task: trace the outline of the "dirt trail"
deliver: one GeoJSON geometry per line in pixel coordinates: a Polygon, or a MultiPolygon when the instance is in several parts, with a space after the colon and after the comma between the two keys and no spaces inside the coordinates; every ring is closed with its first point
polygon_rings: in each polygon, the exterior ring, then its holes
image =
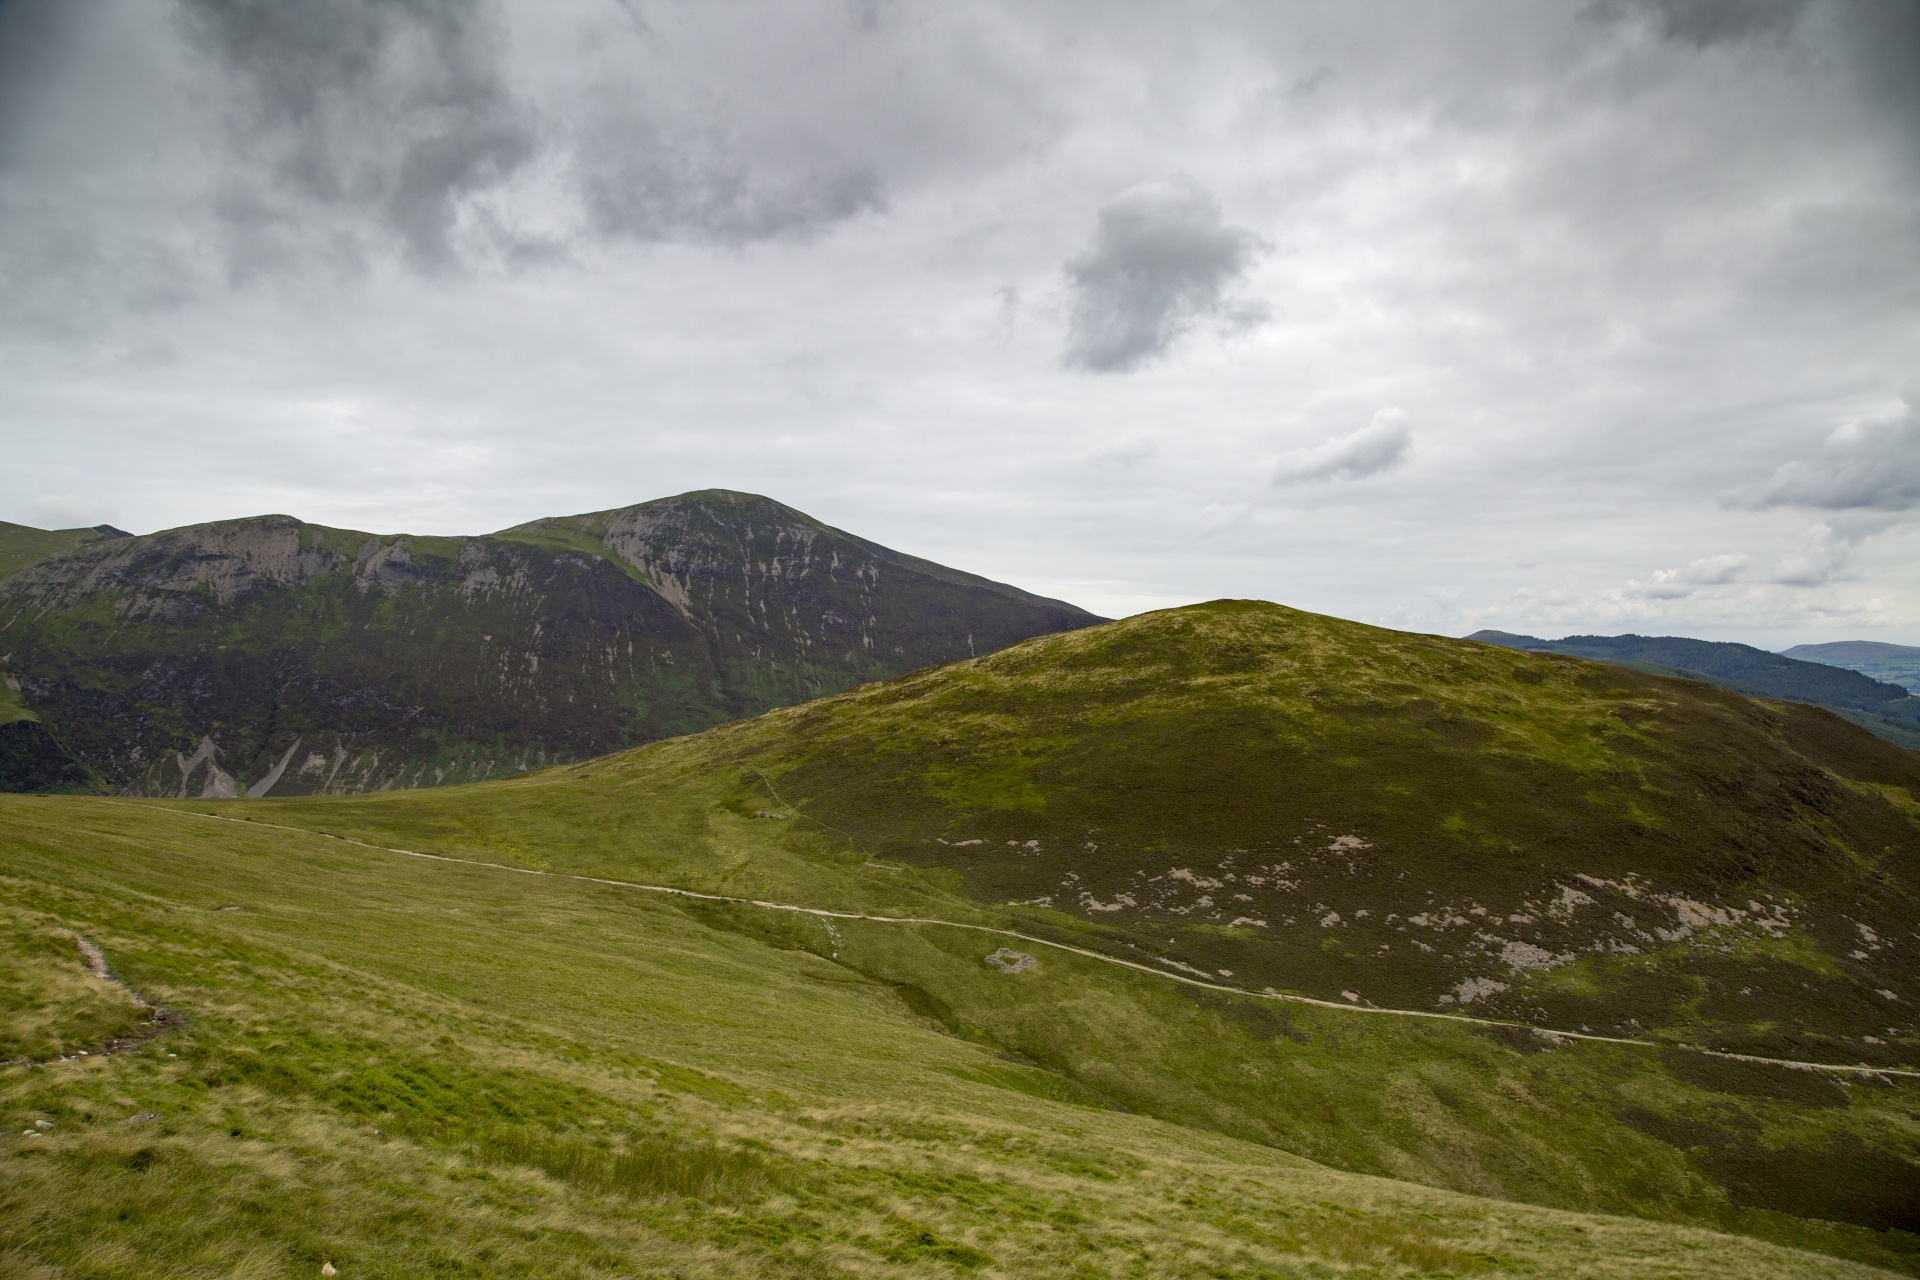
{"type": "MultiPolygon", "coordinates": [[[[1920,1070],[1826,1063],[1748,1055],[1687,1044],[1661,1042],[1552,1029],[1519,1022],[1421,1010],[1407,1010],[1337,1002],[1265,989],[1258,991],[1189,977],[1129,960],[1008,929],[932,918],[896,917],[832,910],[561,872],[555,872],[376,845],[342,836],[291,826],[186,810],[164,809],[169,814],[289,832],[341,842],[376,851],[527,875],[572,880],[685,898],[741,905],[821,918],[958,929],[1017,939],[1193,987],[1253,998],[1308,1005],[1348,1013],[1422,1019],[1523,1030],[1549,1040],[1594,1042],[1657,1049],[1675,1049],[1737,1061],[1872,1077],[1903,1077],[1920,1079],[1920,1070]]],[[[101,800],[109,805],[128,802],[101,800]]]]}
{"type": "Polygon", "coordinates": [[[149,1012],[151,1024],[149,1028],[133,1035],[118,1037],[109,1041],[99,1049],[51,1058],[44,1061],[69,1061],[82,1056],[102,1057],[118,1054],[147,1044],[185,1024],[185,1016],[154,1003],[129,986],[113,972],[101,948],[85,936],[73,931],[63,930],[66,935],[71,937],[96,978],[118,989],[131,1003],[149,1012]]]}

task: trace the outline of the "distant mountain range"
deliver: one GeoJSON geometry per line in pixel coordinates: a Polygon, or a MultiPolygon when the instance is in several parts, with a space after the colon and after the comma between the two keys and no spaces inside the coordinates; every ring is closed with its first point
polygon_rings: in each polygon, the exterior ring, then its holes
{"type": "Polygon", "coordinates": [[[1849,669],[1879,681],[1901,685],[1911,693],[1920,694],[1920,648],[1871,641],[1844,641],[1824,644],[1799,645],[1784,651],[1784,656],[1849,669]]]}
{"type": "Polygon", "coordinates": [[[544,519],[481,537],[435,537],[343,531],[273,514],[133,537],[113,528],[49,531],[0,524],[0,789],[103,788],[151,796],[283,795],[402,788],[475,780],[545,764],[579,760],[1100,621],[1081,608],[887,549],[757,495],[711,489],[601,513],[544,519]]]}
{"type": "MultiPolygon", "coordinates": [[[[1574,635],[1553,641],[1494,630],[1482,630],[1465,638],[1531,652],[1559,653],[1597,660],[1647,673],[1698,680],[1747,695],[1821,705],[1887,740],[1920,750],[1920,700],[1901,684],[1862,673],[1856,657],[1847,662],[1794,657],[1812,650],[1831,651],[1891,650],[1920,658],[1920,650],[1861,642],[1799,647],[1783,655],[1741,644],[1672,637],[1574,635]]],[[[1874,660],[1885,661],[1885,655],[1875,653],[1874,660]]]]}

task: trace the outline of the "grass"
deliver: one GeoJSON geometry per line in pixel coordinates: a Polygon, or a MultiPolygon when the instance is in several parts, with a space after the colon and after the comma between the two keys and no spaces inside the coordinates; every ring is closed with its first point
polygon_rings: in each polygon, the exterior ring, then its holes
{"type": "MultiPolygon", "coordinates": [[[[1551,1276],[1866,1276],[1859,1264],[1693,1228],[1507,1204],[1328,1169],[1257,1143],[1003,1083],[995,1070],[1049,1074],[944,1030],[861,969],[612,887],[397,857],[310,837],[84,798],[0,798],[7,963],[47,970],[42,986],[80,992],[59,1007],[8,1000],[8,1034],[48,1044],[106,1031],[112,991],[85,992],[78,963],[45,944],[65,927],[97,940],[133,986],[188,1016],[181,1030],[128,1054],[5,1068],[0,1084],[7,1138],[0,1140],[0,1270],[17,1276],[313,1275],[324,1261],[346,1276],[943,1276],[1398,1276],[1488,1273],[1551,1276]]],[[[846,948],[879,945],[842,930],[846,948]]]]}
{"type": "Polygon", "coordinates": [[[0,521],[0,578],[99,536],[95,529],[85,528],[51,531],[0,521]]]}

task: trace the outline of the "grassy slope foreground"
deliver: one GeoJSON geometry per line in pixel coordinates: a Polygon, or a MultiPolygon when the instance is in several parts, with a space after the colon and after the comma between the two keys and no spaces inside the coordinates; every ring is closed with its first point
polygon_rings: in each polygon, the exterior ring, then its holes
{"type": "Polygon", "coordinates": [[[799,918],[752,908],[690,907],[715,926],[806,950],[880,983],[946,1033],[1013,1055],[1106,1103],[1358,1171],[1541,1204],[1710,1224],[1920,1269],[1920,1090],[1900,1077],[1827,1075],[1718,1057],[1685,1047],[1894,1069],[1920,1067],[1915,1021],[1920,760],[1825,713],[1572,659],[1368,628],[1266,605],[1224,602],[1031,641],[1006,651],[602,760],[472,789],[205,808],[422,851],[822,907],[996,925],[1250,993],[1268,989],[1351,1005],[1348,1012],[1191,987],[1016,942],[1040,966],[1006,975],[982,962],[1003,940],[959,930],[799,918]],[[1507,1027],[1388,1018],[1361,1008],[1424,1010],[1647,1041],[1653,1048],[1558,1040],[1507,1027]]]}
{"type": "MultiPolygon", "coordinates": [[[[1698,1229],[1512,1205],[1321,1168],[1270,1148],[1115,1110],[1065,1078],[944,1031],[917,996],[830,958],[831,950],[888,947],[972,973],[982,947],[897,928],[891,942],[822,937],[826,954],[614,886],[400,857],[335,841],[168,811],[154,802],[0,796],[0,1032],[9,1055],[37,1060],[0,1069],[0,1274],[27,1277],[309,1277],[326,1265],[342,1277],[1331,1276],[1866,1277],[1866,1266],[1698,1229]],[[78,1051],[138,1031],[148,1015],[82,965],[69,930],[100,943],[124,980],[186,1019],[173,1033],[110,1057],[78,1051]]],[[[1091,1001],[1113,978],[1050,955],[1037,970],[992,977],[1024,1001],[1091,1001]]],[[[1338,1014],[1303,1011],[1294,1030],[1311,1041],[1355,1036],[1338,1014]]],[[[752,828],[723,807],[709,814],[716,837],[752,828]]],[[[859,871],[827,859],[818,865],[850,892],[859,871]]]]}

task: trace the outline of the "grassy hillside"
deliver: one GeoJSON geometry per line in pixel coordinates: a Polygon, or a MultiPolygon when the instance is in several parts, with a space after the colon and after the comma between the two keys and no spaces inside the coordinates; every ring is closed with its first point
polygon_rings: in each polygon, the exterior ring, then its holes
{"type": "MultiPolygon", "coordinates": [[[[0,579],[0,666],[12,698],[44,722],[65,748],[115,789],[136,794],[216,797],[326,793],[452,784],[605,753],[1097,620],[1080,609],[880,548],[757,495],[705,491],[609,512],[540,522],[481,538],[374,535],[269,515],[81,546],[0,579]]],[[[0,789],[37,786],[0,770],[0,789]]]]}
{"type": "Polygon", "coordinates": [[[76,529],[46,530],[0,521],[0,579],[55,555],[69,551],[78,546],[130,536],[108,525],[76,529]]]}
{"type": "MultiPolygon", "coordinates": [[[[324,1264],[343,1277],[1335,1276],[1867,1277],[1867,1266],[1700,1229],[1514,1205],[1324,1169],[1275,1149],[1124,1111],[1071,1079],[944,1028],[928,993],[868,976],[875,952],[952,971],[1011,1006],[1151,1010],[1171,989],[1051,953],[1034,969],[1008,976],[936,928],[823,928],[789,916],[770,933],[615,886],[399,856],[311,836],[166,811],[159,803],[0,796],[0,966],[9,996],[0,1013],[6,1052],[33,1060],[0,1068],[0,1267],[18,1276],[314,1276],[324,1264]],[[160,1029],[120,990],[87,972],[70,932],[97,942],[119,976],[184,1024],[122,1053],[77,1055],[160,1029]]],[[[1299,1009],[1284,1043],[1311,1045],[1314,1074],[1373,1035],[1350,1014],[1299,1009]]],[[[718,806],[679,817],[711,824],[716,843],[689,853],[703,875],[713,848],[751,848],[743,833],[776,825],[718,806]]],[[[871,869],[818,852],[812,862],[840,894],[859,892],[871,869]]],[[[1807,1228],[1805,1243],[1870,1251],[1865,1234],[1807,1228]]],[[[1487,1040],[1480,1053],[1521,1072],[1541,1057],[1487,1040]]],[[[469,788],[468,796],[540,793],[532,782],[469,788]]],[[[296,802],[316,810],[401,811],[339,800],[296,802]]],[[[271,801],[228,805],[230,817],[287,810],[271,801]]],[[[1183,1017],[1237,1022],[1189,1003],[1183,1017]]]]}
{"type": "Polygon", "coordinates": [[[1920,760],[1812,707],[1754,702],[1710,687],[1572,659],[1370,628],[1266,605],[1224,601],[1069,633],[606,759],[471,789],[204,808],[420,851],[824,908],[1000,927],[1157,970],[1159,978],[992,935],[688,904],[713,926],[813,951],[888,987],[951,1036],[998,1048],[1130,1111],[1295,1152],[1338,1167],[1537,1203],[1699,1222],[1916,1266],[1920,1256],[1920,1094],[1904,1076],[1815,1074],[1690,1049],[1898,1069],[1918,1068],[1920,760]],[[983,962],[1001,944],[1040,960],[1039,971],[1003,975],[983,962]],[[1464,1015],[1502,1025],[1394,1018],[1368,1008],[1464,1015]],[[1639,1041],[1627,1046],[1534,1035],[1528,1026],[1639,1041]],[[1271,990],[1346,1006],[1338,1010],[1247,994],[1271,990]]]}
{"type": "Polygon", "coordinates": [[[1672,637],[1574,635],[1554,641],[1496,631],[1481,631],[1467,639],[1537,652],[1553,652],[1602,661],[1649,673],[1698,680],[1751,696],[1804,702],[1822,706],[1898,745],[1920,749],[1920,699],[1890,675],[1849,662],[1822,662],[1807,651],[1811,645],[1781,655],[1741,644],[1672,637]]]}

